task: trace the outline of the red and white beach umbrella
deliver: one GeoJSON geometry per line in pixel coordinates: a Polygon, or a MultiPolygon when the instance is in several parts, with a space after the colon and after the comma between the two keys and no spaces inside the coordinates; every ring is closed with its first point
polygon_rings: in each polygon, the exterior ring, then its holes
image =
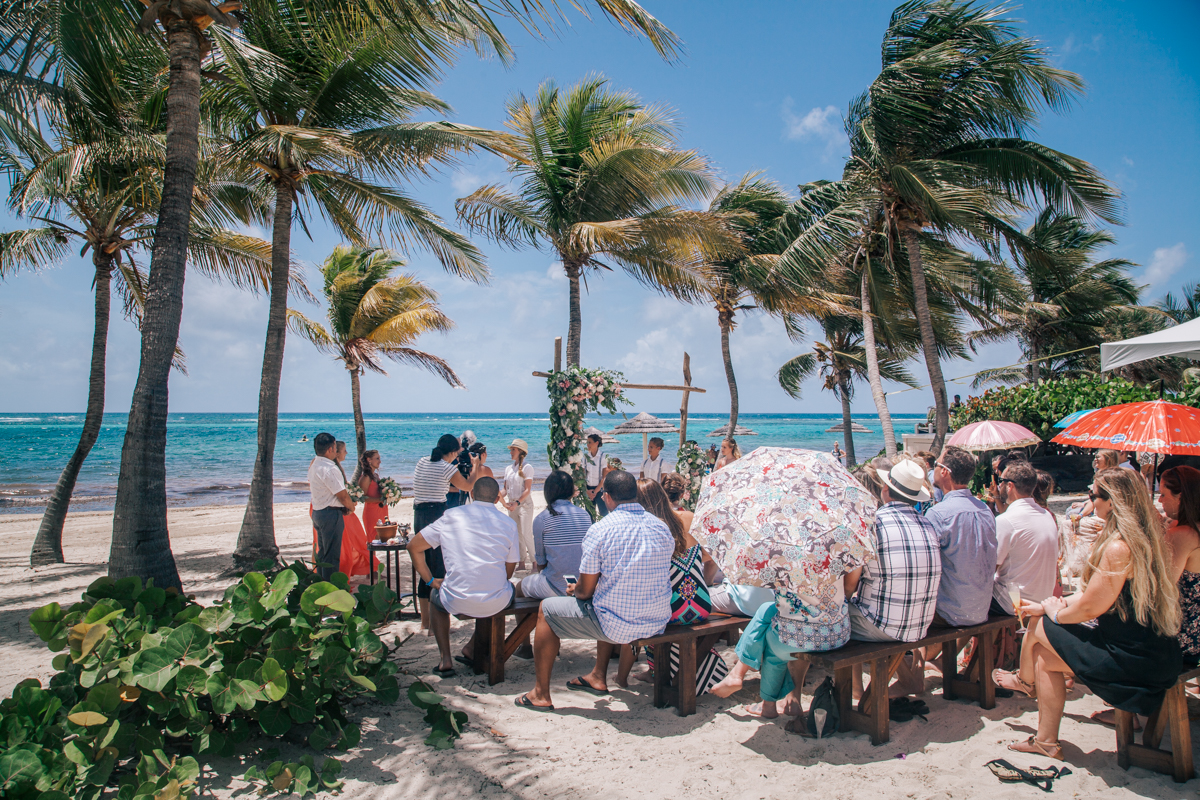
{"type": "Polygon", "coordinates": [[[1200,455],[1200,409],[1160,400],[1121,404],[1099,409],[1073,424],[1051,441],[1083,448],[1099,448],[1165,454],[1200,455]]]}

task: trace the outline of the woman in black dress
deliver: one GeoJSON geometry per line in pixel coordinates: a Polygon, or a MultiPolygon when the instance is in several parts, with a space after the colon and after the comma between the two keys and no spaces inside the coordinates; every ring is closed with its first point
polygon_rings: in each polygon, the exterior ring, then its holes
{"type": "Polygon", "coordinates": [[[1026,741],[1008,745],[1011,750],[1062,759],[1064,753],[1057,737],[1065,703],[1065,679],[1072,675],[1103,700],[1121,710],[1148,716],[1160,707],[1166,690],[1173,686],[1182,670],[1182,655],[1176,638],[1181,622],[1179,594],[1172,576],[1170,550],[1163,536],[1161,522],[1140,474],[1130,470],[1108,469],[1098,473],[1091,495],[1097,513],[1105,523],[1091,550],[1083,573],[1084,591],[1068,598],[1049,597],[1040,603],[1022,602],[1021,613],[1031,618],[1022,648],[1020,672],[995,671],[997,684],[1036,697],[1039,711],[1038,732],[1026,741]]]}

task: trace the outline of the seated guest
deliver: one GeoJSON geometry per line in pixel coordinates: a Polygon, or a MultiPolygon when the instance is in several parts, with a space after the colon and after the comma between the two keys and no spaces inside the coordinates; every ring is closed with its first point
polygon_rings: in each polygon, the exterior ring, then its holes
{"type": "Polygon", "coordinates": [[[1161,523],[1140,473],[1112,468],[1097,475],[1093,493],[1096,511],[1106,523],[1088,558],[1083,591],[1065,599],[1047,595],[1041,602],[1022,600],[1021,611],[1031,619],[1022,647],[1020,672],[995,671],[994,678],[1003,688],[1021,691],[1037,699],[1039,715],[1036,735],[1008,747],[1013,750],[1062,760],[1064,751],[1057,737],[1065,703],[1066,678],[1071,676],[1087,685],[1092,692],[1118,709],[1146,716],[1160,709],[1166,690],[1174,685],[1184,665],[1177,639],[1182,623],[1178,590],[1171,578],[1171,554],[1161,534],[1161,523]]]}
{"type": "MultiPolygon", "coordinates": [[[[669,575],[671,613],[669,623],[688,625],[704,622],[708,619],[711,608],[705,572],[707,567],[713,566],[711,556],[691,537],[678,514],[672,509],[667,493],[657,482],[643,479],[638,481],[638,503],[647,511],[666,523],[674,540],[675,548],[670,564],[669,575]]],[[[727,668],[719,654],[711,649],[697,668],[697,694],[703,694],[726,674],[727,668]]],[[[627,679],[635,657],[633,647],[621,647],[616,682],[623,687],[627,686],[627,679]]],[[[672,653],[678,655],[678,645],[671,644],[672,653]]],[[[643,673],[638,679],[646,679],[649,673],[643,673]]],[[[649,668],[654,669],[655,665],[651,659],[649,668]]],[[[668,664],[663,667],[670,669],[672,665],[668,664]]]]}
{"type": "Polygon", "coordinates": [[[462,657],[451,658],[449,628],[451,614],[480,618],[493,616],[511,605],[514,599],[514,587],[508,580],[514,572],[519,555],[517,523],[494,506],[499,496],[499,484],[494,478],[484,477],[475,480],[471,493],[474,502],[447,510],[439,519],[423,528],[408,545],[408,551],[423,582],[430,587],[431,626],[442,658],[435,673],[443,677],[454,674],[453,659],[470,664],[474,641],[465,648],[462,657]],[[434,577],[425,557],[428,550],[440,547],[446,577],[434,577]]]}
{"type": "Polygon", "coordinates": [[[1018,587],[1023,601],[1037,602],[1054,594],[1058,572],[1059,542],[1058,526],[1052,513],[1039,505],[1032,497],[1037,487],[1037,471],[1027,462],[1015,461],[1006,466],[999,485],[1007,510],[997,518],[997,562],[992,606],[997,612],[1011,615],[1015,613],[1010,596],[1010,587],[1018,587]]]}
{"type": "MultiPolygon", "coordinates": [[[[941,554],[939,536],[932,523],[915,511],[915,504],[929,500],[923,467],[913,460],[902,460],[886,472],[869,469],[863,471],[864,484],[875,493],[880,503],[873,528],[876,559],[867,563],[863,569],[856,596],[849,600],[851,639],[859,641],[889,641],[912,642],[923,638],[934,618],[941,577],[941,554]]],[[[898,683],[889,691],[895,697],[924,692],[923,666],[919,657],[900,666],[898,683]]]]}
{"type": "Polygon", "coordinates": [[[562,470],[555,470],[546,479],[543,490],[547,506],[533,521],[534,553],[538,571],[524,577],[517,585],[517,596],[541,599],[566,595],[565,575],[578,576],[582,551],[582,543],[592,523],[590,515],[582,508],[570,502],[577,492],[572,474],[562,470]]]}
{"type": "Polygon", "coordinates": [[[562,639],[597,640],[597,664],[591,673],[568,682],[568,688],[600,695],[607,692],[607,670],[613,646],[662,633],[671,615],[669,576],[669,564],[676,544],[667,525],[637,504],[637,481],[630,473],[617,470],[605,476],[604,491],[610,514],[591,526],[583,542],[578,584],[567,587],[568,597],[554,597],[542,601],[534,637],[535,689],[516,698],[516,705],[537,710],[553,710],[550,680],[562,639]]]}
{"type": "Polygon", "coordinates": [[[957,447],[947,447],[934,467],[934,481],[943,494],[942,500],[931,508],[925,515],[936,531],[940,545],[941,573],[936,606],[937,619],[942,624],[952,626],[969,626],[986,623],[992,598],[997,559],[997,521],[984,503],[974,497],[968,487],[976,469],[977,459],[972,453],[957,447]]]}
{"type": "Polygon", "coordinates": [[[1171,576],[1177,581],[1183,622],[1178,638],[1185,661],[1190,668],[1200,663],[1200,470],[1185,465],[1163,471],[1160,481],[1160,499],[1168,521],[1166,536],[1172,555],[1171,576]]]}
{"type": "Polygon", "coordinates": [[[688,489],[688,480],[678,472],[669,472],[663,475],[660,482],[672,508],[682,521],[685,531],[690,531],[694,514],[683,505],[684,497],[688,489]]]}

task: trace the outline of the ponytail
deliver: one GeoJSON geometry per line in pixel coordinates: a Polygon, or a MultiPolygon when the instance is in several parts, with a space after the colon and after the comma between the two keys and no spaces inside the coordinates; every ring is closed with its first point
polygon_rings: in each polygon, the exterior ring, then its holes
{"type": "Polygon", "coordinates": [[[371,458],[378,454],[378,450],[366,450],[359,458],[359,470],[360,474],[368,476],[371,480],[379,480],[375,474],[369,463],[371,458]]]}
{"type": "Polygon", "coordinates": [[[430,456],[430,461],[435,462],[440,461],[446,454],[460,450],[460,443],[458,438],[450,434],[445,434],[439,438],[437,445],[433,449],[430,456]]]}

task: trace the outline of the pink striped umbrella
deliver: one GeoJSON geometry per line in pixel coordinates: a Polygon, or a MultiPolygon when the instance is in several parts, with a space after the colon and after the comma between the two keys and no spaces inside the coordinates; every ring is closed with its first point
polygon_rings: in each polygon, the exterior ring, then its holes
{"type": "Polygon", "coordinates": [[[958,430],[946,442],[946,446],[954,446],[971,451],[980,451],[1010,449],[1040,444],[1042,440],[1028,428],[1012,422],[987,420],[969,424],[958,430]]]}

